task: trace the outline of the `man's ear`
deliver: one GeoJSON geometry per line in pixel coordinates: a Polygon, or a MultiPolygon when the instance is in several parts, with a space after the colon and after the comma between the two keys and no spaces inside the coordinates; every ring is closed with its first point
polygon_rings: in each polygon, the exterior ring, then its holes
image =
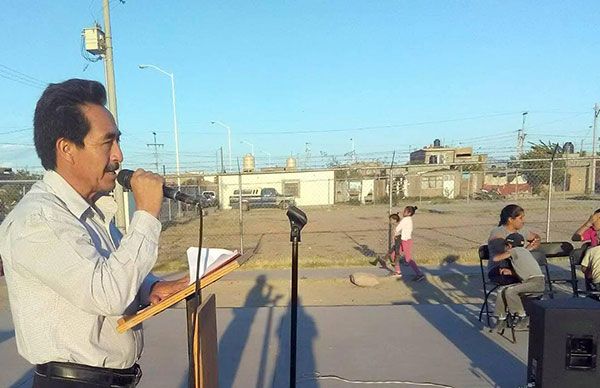
{"type": "Polygon", "coordinates": [[[57,139],[55,147],[56,152],[57,164],[59,159],[69,164],[74,164],[74,156],[73,152],[75,148],[75,144],[67,139],[61,137],[61,138],[57,139]]]}

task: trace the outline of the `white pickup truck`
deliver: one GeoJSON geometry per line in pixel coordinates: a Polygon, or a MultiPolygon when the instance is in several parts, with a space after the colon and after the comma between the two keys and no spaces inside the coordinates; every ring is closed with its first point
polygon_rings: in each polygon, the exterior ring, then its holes
{"type": "MultiPolygon", "coordinates": [[[[256,189],[242,189],[241,197],[242,203],[242,209],[247,210],[251,208],[266,207],[278,207],[282,209],[286,209],[291,205],[295,205],[295,197],[280,195],[275,188],[269,187],[268,188],[256,189]]],[[[240,196],[239,190],[235,190],[229,201],[232,208],[238,208],[240,196]]]]}

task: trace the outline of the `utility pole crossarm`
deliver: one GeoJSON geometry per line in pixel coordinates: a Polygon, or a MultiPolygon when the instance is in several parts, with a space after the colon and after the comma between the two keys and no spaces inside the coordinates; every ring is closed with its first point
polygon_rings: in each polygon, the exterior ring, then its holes
{"type": "Polygon", "coordinates": [[[158,148],[160,147],[164,147],[164,143],[157,143],[156,138],[156,132],[153,132],[154,139],[154,143],[149,143],[148,142],[147,147],[154,147],[155,164],[156,172],[157,174],[159,171],[159,157],[158,148]]]}

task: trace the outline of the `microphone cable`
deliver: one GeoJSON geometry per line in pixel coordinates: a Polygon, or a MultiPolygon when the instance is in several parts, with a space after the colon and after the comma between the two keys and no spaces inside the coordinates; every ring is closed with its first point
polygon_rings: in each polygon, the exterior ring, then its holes
{"type": "Polygon", "coordinates": [[[423,386],[443,388],[455,388],[452,386],[440,383],[430,382],[421,382],[401,380],[361,380],[344,378],[344,377],[333,374],[329,374],[323,375],[318,372],[314,372],[311,374],[306,374],[297,381],[325,380],[333,380],[340,381],[351,384],[387,384],[402,385],[423,386]]]}
{"type": "Polygon", "coordinates": [[[192,349],[194,373],[194,378],[195,386],[199,387],[201,376],[200,377],[201,370],[201,366],[199,363],[199,348],[200,344],[199,331],[197,319],[198,319],[198,309],[202,303],[200,273],[200,264],[201,260],[203,235],[203,210],[199,202],[195,207],[199,212],[198,248],[198,252],[196,260],[195,287],[194,293],[195,305],[195,309],[192,316],[191,325],[193,331],[192,336],[192,349]]]}

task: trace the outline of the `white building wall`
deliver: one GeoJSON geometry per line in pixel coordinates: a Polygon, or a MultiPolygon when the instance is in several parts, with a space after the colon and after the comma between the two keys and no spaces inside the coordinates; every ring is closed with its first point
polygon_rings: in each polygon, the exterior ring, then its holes
{"type": "Polygon", "coordinates": [[[365,198],[369,193],[373,193],[374,189],[374,180],[372,179],[364,179],[362,180],[361,191],[361,202],[365,204],[365,198]]]}
{"type": "MultiPolygon", "coordinates": [[[[283,194],[283,182],[298,182],[299,186],[299,196],[295,198],[297,206],[332,205],[334,202],[334,172],[331,170],[324,171],[281,172],[271,173],[246,173],[241,175],[241,185],[242,189],[259,189],[267,187],[273,187],[281,194],[283,194]]],[[[229,199],[240,186],[240,175],[219,175],[219,195],[220,207],[223,209],[229,209],[229,199]]]]}

